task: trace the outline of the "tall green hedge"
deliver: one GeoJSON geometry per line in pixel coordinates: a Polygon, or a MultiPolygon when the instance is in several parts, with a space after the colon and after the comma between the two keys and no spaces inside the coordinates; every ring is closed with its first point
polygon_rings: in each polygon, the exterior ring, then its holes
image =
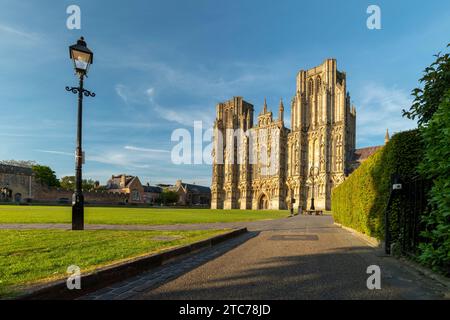
{"type": "Polygon", "coordinates": [[[426,127],[421,127],[421,132],[426,146],[423,160],[419,168],[420,172],[433,182],[432,188],[429,194],[429,200],[432,208],[425,215],[423,220],[426,224],[426,228],[422,234],[425,240],[420,246],[420,261],[430,266],[434,269],[442,271],[446,274],[450,276],[450,89],[448,89],[437,109],[426,127]]]}
{"type": "MultiPolygon", "coordinates": [[[[378,239],[384,239],[384,217],[389,195],[391,174],[397,173],[404,177],[412,177],[418,175],[417,167],[423,156],[422,142],[418,129],[395,134],[388,143],[365,161],[340,185],[332,190],[332,210],[335,221],[378,239]]],[[[394,202],[391,216],[395,217],[396,204],[394,202]]],[[[392,220],[393,230],[396,230],[396,220],[392,220]]]]}

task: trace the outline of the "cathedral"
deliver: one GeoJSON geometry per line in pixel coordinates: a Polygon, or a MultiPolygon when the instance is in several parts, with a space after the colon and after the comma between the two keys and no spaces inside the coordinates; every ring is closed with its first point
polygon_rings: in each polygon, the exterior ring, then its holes
{"type": "Polygon", "coordinates": [[[254,106],[239,96],[217,105],[214,130],[213,167],[211,194],[211,208],[216,209],[286,209],[292,206],[301,210],[310,209],[312,200],[316,210],[331,210],[331,190],[343,181],[350,172],[355,151],[355,134],[356,112],[355,107],[351,105],[346,83],[346,73],[338,70],[336,59],[327,59],[320,65],[311,69],[298,71],[296,82],[296,91],[291,102],[291,130],[285,126],[284,115],[284,103],[280,101],[277,116],[272,113],[265,102],[261,113],[254,120],[254,106]]]}

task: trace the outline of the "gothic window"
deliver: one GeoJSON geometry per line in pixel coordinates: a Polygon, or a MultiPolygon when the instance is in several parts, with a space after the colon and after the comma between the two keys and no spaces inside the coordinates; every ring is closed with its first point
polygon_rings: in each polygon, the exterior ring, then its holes
{"type": "Polygon", "coordinates": [[[314,88],[313,81],[311,78],[309,81],[308,91],[309,95],[313,95],[314,91],[313,90],[314,88]]]}
{"type": "Polygon", "coordinates": [[[317,93],[319,93],[321,89],[321,79],[319,75],[316,80],[316,89],[317,93]]]}

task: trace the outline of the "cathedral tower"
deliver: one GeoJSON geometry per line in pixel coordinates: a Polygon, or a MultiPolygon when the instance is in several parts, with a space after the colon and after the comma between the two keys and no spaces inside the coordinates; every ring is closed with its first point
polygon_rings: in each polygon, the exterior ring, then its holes
{"type": "Polygon", "coordinates": [[[239,180],[247,182],[244,187],[245,190],[251,182],[250,179],[250,169],[245,165],[244,160],[245,154],[237,151],[241,143],[245,143],[246,137],[242,134],[252,127],[253,123],[253,105],[246,102],[240,97],[236,97],[224,103],[219,103],[216,108],[216,119],[214,125],[213,175],[211,193],[212,209],[236,209],[240,208],[238,201],[240,197],[239,187],[239,180]]]}
{"type": "Polygon", "coordinates": [[[217,106],[214,140],[215,144],[212,185],[212,208],[235,209],[286,209],[293,203],[300,209],[310,209],[313,197],[316,210],[331,210],[331,189],[341,183],[349,172],[355,148],[356,110],[351,101],[346,84],[346,74],[338,70],[335,59],[327,59],[320,65],[311,69],[298,72],[296,80],[296,91],[291,103],[291,131],[284,126],[284,103],[280,101],[277,120],[274,118],[265,100],[255,126],[253,122],[253,105],[246,102],[239,96],[217,106]]]}
{"type": "Polygon", "coordinates": [[[335,59],[327,59],[320,65],[306,71],[301,70],[297,76],[297,84],[296,93],[293,98],[291,116],[292,132],[289,137],[289,173],[288,182],[291,193],[295,199],[298,199],[297,205],[304,209],[309,209],[311,205],[311,200],[314,196],[316,209],[331,210],[331,189],[343,181],[348,170],[355,147],[355,128],[356,110],[351,104],[346,85],[346,73],[338,71],[335,59]]]}

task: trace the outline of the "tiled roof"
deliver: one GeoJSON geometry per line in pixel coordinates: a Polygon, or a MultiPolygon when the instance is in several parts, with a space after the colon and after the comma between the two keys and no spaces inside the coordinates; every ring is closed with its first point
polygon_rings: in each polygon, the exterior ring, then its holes
{"type": "Polygon", "coordinates": [[[143,186],[144,192],[151,193],[162,193],[162,188],[155,186],[151,186],[145,185],[143,186]]]}
{"type": "Polygon", "coordinates": [[[31,176],[33,174],[33,170],[31,168],[15,166],[10,165],[0,164],[0,173],[9,174],[18,174],[27,175],[31,176]]]}
{"type": "Polygon", "coordinates": [[[373,147],[368,147],[364,148],[356,149],[354,155],[354,161],[362,162],[382,148],[384,146],[371,146],[373,147]]]}
{"type": "Polygon", "coordinates": [[[183,188],[187,191],[195,193],[210,193],[211,191],[211,189],[209,187],[201,186],[193,184],[182,183],[183,188]]]}

